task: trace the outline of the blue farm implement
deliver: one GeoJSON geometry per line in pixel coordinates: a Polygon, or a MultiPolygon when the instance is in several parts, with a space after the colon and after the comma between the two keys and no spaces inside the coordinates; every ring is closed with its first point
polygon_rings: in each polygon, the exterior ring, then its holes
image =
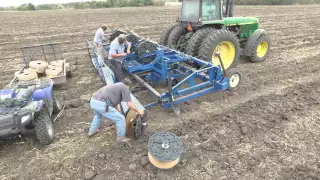
{"type": "MultiPolygon", "coordinates": [[[[144,106],[137,102],[136,102],[140,109],[143,107],[146,109],[159,105],[166,109],[168,108],[172,108],[184,102],[189,101],[204,95],[218,91],[231,90],[237,87],[241,79],[241,74],[235,68],[225,71],[222,62],[222,66],[216,66],[209,62],[184,54],[180,52],[160,45],[150,40],[142,38],[132,32],[131,34],[139,38],[137,42],[132,43],[132,53],[125,58],[123,65],[123,70],[140,83],[142,84],[156,97],[157,101],[144,106]],[[167,90],[163,92],[156,91],[156,87],[160,84],[163,84],[163,81],[167,86],[167,90]]],[[[93,56],[89,55],[92,61],[99,73],[106,83],[111,82],[115,82],[114,72],[107,66],[104,60],[101,56],[98,56],[90,42],[86,39],[87,47],[92,47],[93,56]]],[[[108,54],[109,48],[109,44],[104,44],[104,48],[108,54]]],[[[215,55],[219,57],[219,53],[215,55]]]]}
{"type": "MultiPolygon", "coordinates": [[[[220,60],[222,66],[216,66],[209,62],[193,57],[172,49],[162,46],[157,43],[139,36],[134,33],[128,32],[128,39],[132,44],[131,53],[126,56],[122,64],[123,71],[150,92],[155,97],[156,101],[143,106],[132,94],[131,96],[136,107],[143,110],[151,108],[159,105],[166,109],[172,108],[176,114],[179,114],[179,104],[189,101],[204,95],[219,91],[233,90],[239,85],[241,78],[240,72],[235,68],[225,70],[221,61],[219,53],[215,54],[220,60]],[[165,90],[159,91],[158,87],[165,84],[165,90]]],[[[108,61],[98,54],[91,42],[86,40],[89,56],[102,79],[107,84],[111,84],[116,82],[115,74],[108,65],[108,61]]],[[[108,44],[104,44],[104,51],[108,54],[110,46],[109,42],[108,44]]],[[[122,103],[124,114],[129,110],[126,104],[122,103]]],[[[119,33],[113,36],[112,41],[119,33]]]]}

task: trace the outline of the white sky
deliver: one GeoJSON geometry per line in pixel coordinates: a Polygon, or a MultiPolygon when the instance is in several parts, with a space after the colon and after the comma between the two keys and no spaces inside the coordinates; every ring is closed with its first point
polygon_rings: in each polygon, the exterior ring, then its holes
{"type": "Polygon", "coordinates": [[[54,3],[58,4],[60,3],[75,2],[90,1],[88,0],[0,0],[0,7],[16,6],[26,3],[31,3],[35,5],[42,4],[49,4],[54,3]]]}

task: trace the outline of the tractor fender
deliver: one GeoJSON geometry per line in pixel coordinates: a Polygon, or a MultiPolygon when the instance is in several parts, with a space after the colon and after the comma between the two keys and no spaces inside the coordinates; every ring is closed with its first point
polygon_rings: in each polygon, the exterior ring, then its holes
{"type": "Polygon", "coordinates": [[[261,35],[266,33],[266,30],[262,29],[259,29],[255,31],[247,41],[247,42],[244,48],[243,55],[249,56],[251,55],[251,51],[257,40],[261,35]]]}

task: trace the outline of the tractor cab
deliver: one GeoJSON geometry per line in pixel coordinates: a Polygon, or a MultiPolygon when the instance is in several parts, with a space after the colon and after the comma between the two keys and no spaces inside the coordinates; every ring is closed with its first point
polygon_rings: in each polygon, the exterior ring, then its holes
{"type": "Polygon", "coordinates": [[[181,15],[179,20],[183,22],[188,22],[194,24],[202,24],[202,22],[215,21],[223,20],[224,17],[232,17],[233,15],[234,4],[233,0],[182,0],[182,2],[181,15]]]}

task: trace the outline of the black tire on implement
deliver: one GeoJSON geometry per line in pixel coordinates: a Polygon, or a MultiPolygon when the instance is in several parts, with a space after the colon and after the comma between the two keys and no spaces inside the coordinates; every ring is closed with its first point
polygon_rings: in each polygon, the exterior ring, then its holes
{"type": "Polygon", "coordinates": [[[176,47],[178,44],[178,42],[181,37],[182,36],[186,34],[186,30],[182,27],[183,26],[179,24],[179,25],[173,28],[168,37],[167,47],[168,45],[168,47],[173,49],[177,49],[176,47]]]}
{"type": "Polygon", "coordinates": [[[35,127],[36,136],[40,143],[40,144],[45,145],[47,145],[53,142],[54,137],[53,134],[53,124],[48,112],[46,108],[43,108],[42,110],[35,115],[34,125],[35,127]]]}
{"type": "MultiPolygon", "coordinates": [[[[223,58],[225,57],[221,57],[225,70],[232,69],[230,68],[235,68],[237,65],[239,60],[241,47],[238,39],[232,32],[225,30],[216,30],[215,32],[208,35],[204,40],[201,45],[199,49],[199,58],[206,61],[211,62],[213,58],[214,52],[217,46],[221,43],[231,43],[235,51],[234,57],[232,59],[230,64],[229,65],[226,63],[226,59],[223,58]]],[[[215,65],[220,65],[220,63],[219,63],[215,65]]],[[[229,52],[225,54],[230,54],[229,52]]]]}
{"type": "Polygon", "coordinates": [[[180,25],[178,24],[172,24],[168,26],[167,26],[163,32],[162,33],[160,37],[160,39],[159,44],[165,46],[167,45],[169,35],[174,28],[180,25]]]}
{"type": "Polygon", "coordinates": [[[199,48],[201,45],[201,44],[207,35],[208,36],[210,34],[215,32],[217,30],[213,27],[205,27],[200,29],[195,32],[190,40],[189,40],[186,53],[187,54],[191,56],[198,57],[199,53],[199,48]]]}
{"type": "Polygon", "coordinates": [[[251,55],[249,58],[250,61],[254,63],[258,62],[262,62],[266,60],[267,56],[269,55],[271,44],[271,38],[266,34],[262,34],[257,40],[252,47],[251,51],[250,49],[251,55]],[[257,53],[258,46],[262,43],[263,42],[267,43],[267,50],[266,54],[262,57],[259,57],[257,53]]]}

